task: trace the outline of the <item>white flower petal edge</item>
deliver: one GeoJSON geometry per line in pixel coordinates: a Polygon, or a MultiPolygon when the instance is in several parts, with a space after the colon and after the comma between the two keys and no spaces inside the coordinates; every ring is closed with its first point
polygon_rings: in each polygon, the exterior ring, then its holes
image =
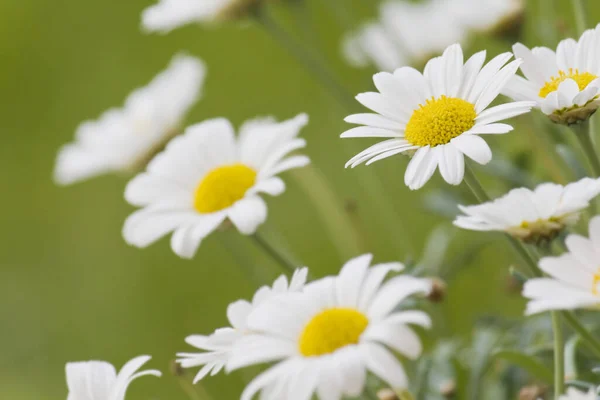
{"type": "Polygon", "coordinates": [[[310,161],[307,156],[297,155],[287,157],[289,153],[306,146],[306,141],[297,137],[300,131],[308,122],[307,114],[301,114],[284,122],[277,122],[271,118],[256,119],[246,122],[240,129],[239,138],[235,137],[234,129],[228,120],[221,118],[213,119],[189,127],[184,134],[172,140],[163,152],[157,155],[148,165],[147,170],[130,181],[125,190],[125,198],[131,205],[145,207],[134,213],[124,222],[123,235],[127,243],[139,247],[145,247],[173,231],[171,246],[174,252],[184,258],[192,258],[203,239],[217,228],[228,218],[242,234],[252,234],[267,218],[267,206],[259,194],[264,193],[274,196],[281,194],[285,188],[284,182],[275,175],[287,170],[307,165],[310,161]]]}
{"type": "Polygon", "coordinates": [[[261,391],[261,399],[270,400],[280,399],[301,400],[310,399],[315,392],[321,399],[340,399],[344,396],[359,396],[364,388],[367,369],[395,388],[406,388],[407,378],[402,366],[390,349],[414,360],[421,354],[421,341],[409,325],[430,327],[432,321],[425,312],[413,310],[394,311],[397,306],[409,296],[430,293],[432,281],[408,276],[397,276],[383,282],[389,272],[404,269],[400,262],[370,266],[373,255],[367,254],[348,261],[337,276],[324,278],[307,284],[302,292],[284,294],[265,301],[250,314],[247,321],[249,329],[253,331],[236,342],[225,370],[230,371],[251,365],[280,360],[278,364],[259,375],[246,388],[240,399],[249,400],[261,391]],[[356,337],[349,342],[348,335],[356,337]]]}
{"type": "Polygon", "coordinates": [[[180,54],[174,57],[167,69],[158,75],[145,87],[137,89],[130,94],[122,108],[109,110],[96,121],[85,122],[78,127],[75,137],[75,141],[62,147],[59,151],[54,172],[54,181],[61,185],[67,185],[110,172],[126,172],[139,168],[174,135],[189,110],[196,102],[200,95],[206,72],[203,62],[197,58],[180,54]]]}
{"type": "Polygon", "coordinates": [[[515,56],[523,59],[523,63],[520,67],[524,77],[516,76],[512,78],[503,90],[504,94],[516,100],[534,100],[539,108],[555,122],[563,124],[573,124],[587,119],[600,105],[600,60],[598,56],[600,39],[600,24],[594,29],[590,29],[584,32],[578,41],[567,39],[560,42],[557,48],[556,52],[546,47],[537,47],[530,49],[520,43],[514,44],[513,49],[515,56]]]}
{"type": "Polygon", "coordinates": [[[569,235],[565,242],[569,252],[557,257],[546,257],[540,260],[539,265],[540,269],[551,277],[549,278],[537,278],[527,281],[523,290],[523,295],[530,300],[527,305],[526,316],[550,310],[568,310],[582,308],[592,308],[596,309],[600,307],[600,267],[598,263],[600,256],[600,216],[596,216],[590,221],[589,230],[589,239],[578,235],[569,235]]]}
{"type": "Polygon", "coordinates": [[[583,392],[577,389],[571,387],[567,389],[566,394],[559,397],[559,400],[597,400],[597,396],[596,391],[592,388],[587,392],[583,392]]]}
{"type": "Polygon", "coordinates": [[[485,164],[491,160],[491,150],[485,141],[475,136],[485,134],[503,134],[513,129],[509,126],[498,122],[530,111],[536,102],[526,101],[509,103],[486,109],[497,96],[519,67],[521,60],[516,60],[506,64],[511,57],[510,53],[500,54],[484,66],[485,52],[479,52],[463,63],[463,54],[460,45],[456,44],[447,48],[442,56],[434,58],[427,63],[423,74],[410,67],[397,68],[393,73],[380,72],[372,77],[378,92],[364,93],[357,95],[358,101],[375,112],[348,116],[344,121],[362,126],[353,128],[343,133],[341,138],[372,137],[389,138],[368,148],[348,161],[345,167],[354,167],[363,163],[369,164],[397,154],[404,153],[413,155],[405,174],[405,183],[412,191],[421,188],[431,177],[437,168],[448,184],[457,185],[462,182],[464,174],[464,155],[481,164],[485,164]]]}
{"type": "Polygon", "coordinates": [[[69,393],[67,399],[70,400],[124,400],[127,388],[132,381],[137,378],[146,375],[161,376],[161,372],[157,370],[153,370],[137,371],[152,357],[143,355],[145,356],[139,356],[127,362],[117,374],[114,367],[109,363],[102,361],[71,362],[66,364],[66,376],[69,393]]]}
{"type": "Polygon", "coordinates": [[[466,229],[478,231],[503,231],[525,240],[534,242],[539,239],[550,239],[566,226],[571,225],[578,220],[580,212],[589,206],[591,200],[600,194],[600,179],[584,178],[578,181],[563,186],[555,183],[545,183],[538,186],[533,190],[522,188],[513,189],[503,196],[492,201],[472,206],[458,206],[465,215],[460,215],[454,220],[454,225],[466,229]]]}
{"type": "Polygon", "coordinates": [[[302,291],[307,280],[308,269],[304,267],[296,270],[288,284],[287,276],[282,275],[270,286],[263,286],[256,291],[251,302],[244,300],[239,300],[230,304],[227,310],[227,317],[231,326],[218,329],[209,336],[199,335],[191,335],[186,338],[187,343],[203,351],[199,353],[191,353],[183,352],[177,354],[177,361],[183,368],[202,367],[194,378],[194,384],[209,374],[212,376],[221,371],[230,358],[235,342],[252,331],[247,326],[247,318],[252,311],[266,300],[284,293],[302,291]]]}

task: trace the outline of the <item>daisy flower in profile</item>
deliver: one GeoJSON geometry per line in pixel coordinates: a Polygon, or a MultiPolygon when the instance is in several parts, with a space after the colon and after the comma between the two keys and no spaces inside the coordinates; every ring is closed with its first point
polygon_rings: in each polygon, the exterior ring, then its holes
{"type": "Polygon", "coordinates": [[[507,33],[515,29],[520,27],[525,9],[524,0],[450,0],[453,4],[453,8],[462,22],[469,29],[479,32],[499,33],[507,33]]]}
{"type": "Polygon", "coordinates": [[[209,374],[214,375],[221,371],[230,358],[234,344],[243,336],[250,333],[247,323],[248,316],[255,308],[266,300],[281,294],[289,292],[298,292],[303,289],[307,276],[308,268],[302,268],[295,271],[289,283],[284,275],[279,277],[272,286],[263,286],[254,295],[251,302],[244,300],[239,300],[229,305],[227,309],[227,317],[231,326],[217,329],[210,336],[200,335],[191,335],[186,338],[187,343],[203,351],[202,353],[178,353],[178,363],[184,368],[202,367],[193,380],[195,384],[209,374]]]}
{"type": "Polygon", "coordinates": [[[209,23],[237,19],[247,14],[251,8],[258,5],[262,0],[158,0],[158,3],[145,9],[142,14],[142,25],[144,29],[150,32],[160,32],[165,33],[182,26],[192,23],[209,23]]]}
{"type": "Polygon", "coordinates": [[[571,387],[567,389],[566,394],[560,396],[557,400],[597,400],[597,396],[596,391],[592,388],[587,392],[583,392],[577,389],[571,387]]]}
{"type": "Polygon", "coordinates": [[[598,309],[600,305],[600,267],[598,263],[600,256],[600,216],[596,216],[589,223],[589,239],[579,235],[573,234],[568,236],[565,241],[568,252],[556,257],[544,257],[539,262],[539,268],[551,277],[545,278],[535,278],[527,281],[523,289],[523,296],[530,300],[527,305],[526,316],[550,310],[569,310],[581,308],[589,308],[598,309]]]}
{"type": "Polygon", "coordinates": [[[413,155],[404,177],[405,184],[412,190],[421,188],[431,177],[438,167],[442,176],[448,184],[457,185],[462,182],[464,174],[464,155],[481,164],[487,164],[492,158],[491,149],[479,135],[486,134],[502,134],[511,131],[512,127],[499,121],[528,112],[536,103],[528,101],[509,103],[487,108],[498,95],[508,80],[513,77],[521,61],[515,60],[506,65],[512,55],[508,53],[500,54],[484,66],[485,52],[478,52],[463,64],[463,54],[460,45],[456,44],[449,47],[442,56],[434,58],[427,63],[423,74],[410,67],[401,67],[392,73],[380,72],[372,78],[379,92],[363,93],[357,96],[358,101],[375,112],[348,116],[344,121],[364,126],[353,128],[343,133],[341,138],[372,137],[388,138],[361,152],[347,162],[346,166],[354,167],[362,163],[369,164],[400,153],[413,155]]]}
{"type": "Polygon", "coordinates": [[[495,200],[478,205],[468,206],[458,206],[464,214],[457,217],[454,222],[455,225],[464,229],[479,231],[503,231],[526,242],[533,243],[552,239],[566,227],[577,222],[581,212],[589,206],[591,200],[600,193],[600,179],[583,178],[579,181],[571,183],[565,186],[553,183],[545,183],[538,186],[533,190],[522,188],[513,189],[505,195],[495,200]]]}
{"type": "Polygon", "coordinates": [[[301,155],[286,157],[290,152],[305,147],[306,141],[297,137],[301,128],[307,124],[309,118],[304,113],[280,123],[271,118],[257,119],[246,122],[240,129],[240,135],[236,138],[233,127],[228,120],[221,118],[213,119],[188,127],[184,134],[173,139],[162,153],[158,154],[148,165],[146,171],[136,176],[126,187],[125,198],[131,205],[144,207],[130,216],[124,224],[123,233],[126,242],[137,247],[146,247],[172,231],[171,246],[176,254],[184,258],[192,258],[201,241],[228,219],[242,234],[251,235],[267,218],[267,206],[259,194],[280,195],[285,189],[285,183],[276,175],[287,170],[304,166],[309,163],[308,157],[301,155]]]}
{"type": "Polygon", "coordinates": [[[161,372],[156,370],[137,371],[152,357],[148,356],[139,356],[127,362],[117,374],[114,367],[109,363],[102,361],[71,362],[66,364],[66,376],[69,393],[67,399],[70,400],[124,400],[128,385],[136,378],[147,375],[161,377],[161,372]]]}
{"type": "Polygon", "coordinates": [[[190,56],[176,55],[167,69],[154,78],[150,84],[133,92],[127,99],[121,109],[112,109],[104,113],[98,120],[85,122],[77,129],[75,141],[62,147],[59,152],[54,173],[54,179],[58,184],[67,185],[99,175],[112,172],[131,172],[141,169],[166,142],[178,133],[178,128],[186,114],[198,99],[205,74],[204,64],[198,59],[190,56]]]}
{"type": "Polygon", "coordinates": [[[600,104],[600,57],[597,52],[597,43],[600,39],[600,24],[594,29],[587,30],[578,41],[569,38],[560,42],[555,52],[545,47],[536,47],[531,50],[519,43],[512,46],[515,56],[524,59],[520,69],[525,77],[515,76],[504,89],[503,93],[516,100],[531,100],[536,101],[538,107],[554,122],[568,125],[587,120],[597,109],[600,104]]]}
{"type": "Polygon", "coordinates": [[[410,295],[430,293],[432,283],[428,280],[405,276],[396,276],[383,283],[384,278],[389,272],[402,270],[400,262],[370,266],[372,255],[363,255],[347,262],[338,276],[326,278],[307,284],[302,292],[285,294],[265,301],[248,316],[247,324],[252,333],[244,336],[235,345],[226,369],[231,370],[277,360],[281,361],[255,378],[244,390],[241,400],[250,400],[260,391],[262,399],[310,399],[315,392],[320,399],[340,399],[344,396],[354,397],[363,393],[367,371],[372,372],[395,389],[407,388],[407,378],[403,367],[395,356],[395,352],[414,360],[421,354],[422,346],[419,338],[409,325],[416,325],[428,328],[431,322],[429,316],[419,310],[396,310],[410,295]]]}

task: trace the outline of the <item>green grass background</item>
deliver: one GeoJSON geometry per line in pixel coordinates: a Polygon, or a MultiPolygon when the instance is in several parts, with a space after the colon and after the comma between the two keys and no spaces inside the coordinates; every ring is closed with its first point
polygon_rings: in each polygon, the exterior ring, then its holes
{"type": "MultiPolygon", "coordinates": [[[[151,0],[1,0],[0,5],[0,131],[3,139],[0,148],[1,206],[0,267],[0,398],[14,400],[67,398],[63,364],[73,360],[104,359],[118,366],[139,353],[154,355],[149,366],[165,371],[164,379],[145,378],[133,384],[127,399],[185,399],[167,367],[177,351],[190,350],[182,339],[191,333],[207,333],[226,323],[225,312],[228,302],[251,295],[257,287],[246,271],[249,265],[267,268],[269,280],[277,275],[277,267],[246,238],[233,234],[215,234],[205,241],[193,261],[180,260],[170,250],[166,239],[142,251],[124,244],[120,228],[132,208],[124,202],[122,193],[127,177],[108,176],[63,189],[54,185],[51,178],[56,150],[71,138],[81,120],[95,118],[108,107],[120,105],[130,90],[147,83],[180,50],[204,58],[209,70],[203,98],[191,111],[188,123],[225,115],[236,124],[258,115],[274,115],[282,120],[306,111],[312,120],[302,134],[308,141],[307,152],[343,200],[356,200],[361,229],[377,261],[390,261],[406,255],[402,246],[408,239],[416,245],[412,255],[418,258],[427,234],[441,219],[423,211],[421,199],[427,191],[443,186],[438,176],[420,192],[411,192],[402,184],[406,161],[400,156],[352,171],[342,168],[350,153],[341,151],[339,134],[348,127],[342,121],[345,111],[283,50],[252,23],[210,28],[189,26],[165,36],[142,34],[139,27],[140,12],[151,0]],[[374,170],[385,186],[385,198],[406,223],[389,233],[366,195],[357,185],[357,173],[369,177],[374,170]]],[[[433,336],[469,335],[476,320],[486,315],[520,316],[524,302],[506,291],[506,268],[514,257],[497,235],[495,242],[458,272],[451,283],[449,295],[443,307],[447,328],[434,330],[433,336]]],[[[321,221],[296,183],[288,176],[289,189],[283,196],[269,200],[269,219],[261,231],[287,247],[318,276],[337,272],[342,263],[325,232],[321,221]]],[[[353,94],[371,89],[369,70],[352,70],[339,58],[339,41],[344,31],[320,1],[309,1],[316,35],[333,70],[353,94]]],[[[524,39],[528,45],[554,44],[562,35],[540,7],[551,2],[527,0],[529,14],[524,39]]],[[[206,386],[216,400],[237,398],[246,376],[238,374],[207,379],[206,386]]],[[[490,138],[491,144],[512,151],[528,151],[531,142],[526,123],[507,138],[490,138]]],[[[346,0],[351,24],[375,14],[375,5],[364,1],[346,0]]],[[[484,47],[491,53],[508,50],[510,44],[475,36],[469,53],[484,47]]],[[[463,232],[453,238],[452,252],[457,254],[478,236],[463,232]]],[[[572,19],[568,1],[559,0],[557,13],[570,28],[572,19]]],[[[600,4],[587,0],[590,24],[600,20],[600,4]]],[[[275,13],[288,22],[294,18],[279,7],[275,13]]],[[[370,142],[356,139],[351,145],[356,151],[370,142]]]]}

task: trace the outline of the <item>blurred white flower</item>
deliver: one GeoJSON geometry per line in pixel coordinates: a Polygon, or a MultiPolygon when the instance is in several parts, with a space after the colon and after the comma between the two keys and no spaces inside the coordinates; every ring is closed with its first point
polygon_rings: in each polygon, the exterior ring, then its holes
{"type": "Polygon", "coordinates": [[[271,287],[263,285],[255,294],[251,302],[244,300],[239,300],[229,305],[227,311],[227,317],[230,323],[231,327],[217,329],[210,336],[200,335],[191,335],[186,338],[187,343],[203,351],[202,353],[178,353],[178,363],[184,368],[190,368],[203,366],[194,378],[194,384],[209,374],[214,375],[221,371],[231,357],[233,346],[240,338],[251,332],[247,324],[247,318],[254,309],[266,300],[283,293],[292,292],[300,292],[303,288],[306,281],[308,270],[307,268],[296,269],[288,285],[288,280],[284,275],[280,276],[271,287]]]}
{"type": "Polygon", "coordinates": [[[432,283],[428,280],[405,276],[397,276],[382,284],[389,271],[399,271],[404,267],[399,263],[380,264],[369,268],[373,256],[363,255],[347,262],[338,276],[324,278],[306,285],[301,293],[287,293],[265,301],[250,314],[246,323],[253,333],[244,336],[236,343],[226,367],[228,371],[272,361],[281,360],[278,364],[259,375],[245,388],[241,400],[250,400],[261,390],[261,399],[269,400],[284,399],[309,399],[316,393],[319,399],[339,399],[343,396],[355,397],[363,393],[367,369],[394,388],[407,388],[407,378],[403,367],[395,356],[394,351],[410,359],[416,359],[422,352],[421,340],[408,325],[430,327],[431,321],[426,313],[414,310],[394,311],[396,307],[411,295],[429,293],[432,283]]]}
{"type": "Polygon", "coordinates": [[[464,24],[459,23],[458,19],[449,17],[454,11],[448,0],[430,0],[420,3],[413,3],[402,1],[386,1],[380,6],[379,21],[366,24],[355,32],[347,34],[342,44],[343,54],[350,64],[357,67],[363,67],[372,62],[380,71],[392,71],[397,68],[414,63],[421,63],[433,56],[440,54],[450,45],[454,43],[465,43],[467,36],[464,24]]]}
{"type": "Polygon", "coordinates": [[[520,68],[525,78],[516,75],[504,89],[503,93],[516,100],[533,100],[537,102],[537,106],[554,122],[564,124],[571,124],[586,120],[594,113],[600,104],[600,24],[594,29],[587,30],[581,37],[578,42],[572,39],[567,39],[560,42],[556,52],[545,47],[537,47],[530,50],[519,42],[513,46],[515,56],[523,59],[523,63],[520,68]]]}
{"type": "Polygon", "coordinates": [[[69,393],[68,394],[67,400],[124,400],[128,385],[136,378],[147,375],[161,377],[161,372],[156,370],[147,370],[138,372],[142,365],[146,363],[151,357],[149,356],[139,356],[127,362],[117,374],[114,367],[109,363],[102,361],[71,362],[66,364],[66,376],[69,393]]]}
{"type": "Polygon", "coordinates": [[[453,9],[462,22],[468,29],[480,32],[495,32],[515,24],[522,17],[524,10],[524,0],[449,0],[452,4],[453,9]]]}
{"type": "Polygon", "coordinates": [[[178,133],[179,126],[186,114],[199,97],[205,74],[204,64],[198,59],[190,56],[178,55],[171,62],[168,68],[153,79],[150,84],[131,93],[122,108],[109,110],[96,121],[88,121],[80,125],[76,133],[75,141],[62,147],[59,151],[54,172],[54,179],[58,184],[67,185],[109,172],[132,172],[143,167],[156,152],[160,150],[169,139],[178,133]]]}
{"type": "Polygon", "coordinates": [[[376,113],[348,115],[346,122],[363,125],[344,132],[341,138],[372,137],[390,138],[368,148],[348,161],[347,166],[354,167],[364,162],[368,165],[376,161],[401,153],[414,154],[405,173],[405,183],[411,190],[419,189],[428,181],[439,166],[442,177],[450,184],[457,185],[462,182],[464,174],[464,155],[481,164],[487,164],[493,156],[488,145],[478,134],[503,134],[512,130],[511,126],[496,122],[528,112],[536,103],[528,101],[509,103],[486,109],[497,96],[509,79],[513,77],[521,61],[516,60],[504,66],[511,57],[510,53],[500,54],[484,66],[485,51],[477,53],[463,64],[463,54],[460,45],[456,44],[449,47],[441,57],[434,58],[427,63],[423,74],[410,67],[399,68],[392,73],[377,73],[373,79],[379,93],[362,93],[356,97],[358,101],[376,113]]]}
{"type": "Polygon", "coordinates": [[[247,13],[249,9],[263,0],[158,0],[158,3],[145,9],[142,14],[142,25],[144,29],[150,32],[160,32],[165,33],[182,26],[192,23],[207,23],[239,18],[247,13]]]}
{"type": "Polygon", "coordinates": [[[595,390],[592,388],[587,392],[583,392],[577,389],[570,387],[565,395],[561,395],[557,400],[597,400],[598,397],[595,390]]]}
{"type": "Polygon", "coordinates": [[[462,228],[477,231],[503,231],[527,242],[535,243],[540,240],[551,239],[566,227],[573,224],[577,221],[582,210],[588,207],[591,200],[600,193],[600,179],[583,178],[579,181],[571,183],[565,186],[553,183],[545,183],[538,186],[533,190],[522,188],[513,189],[505,195],[495,200],[478,205],[468,206],[458,206],[464,214],[457,217],[453,224],[462,228]]]}
{"type": "Polygon", "coordinates": [[[536,278],[528,280],[525,284],[522,295],[530,300],[527,306],[526,315],[529,315],[550,310],[565,310],[581,308],[589,308],[598,309],[600,305],[600,267],[598,261],[600,257],[600,216],[596,216],[589,223],[589,239],[579,235],[573,234],[567,237],[565,243],[569,251],[557,257],[546,257],[540,260],[539,265],[540,269],[551,277],[547,278],[536,278]]]}
{"type": "Polygon", "coordinates": [[[246,122],[240,129],[240,136],[236,139],[234,129],[228,120],[221,118],[213,119],[189,127],[184,134],[172,140],[163,152],[155,157],[148,165],[146,172],[139,174],[126,186],[125,197],[130,204],[144,208],[131,215],[125,222],[123,233],[126,242],[137,247],[145,247],[173,231],[171,246],[174,252],[185,259],[193,257],[201,241],[228,219],[245,235],[252,234],[267,218],[267,206],[259,194],[264,193],[274,196],[280,195],[285,189],[285,184],[277,175],[284,171],[309,164],[308,156],[298,155],[286,158],[290,152],[305,147],[306,141],[297,137],[300,129],[308,123],[307,115],[301,114],[294,118],[280,123],[271,118],[257,119],[246,122]]]}

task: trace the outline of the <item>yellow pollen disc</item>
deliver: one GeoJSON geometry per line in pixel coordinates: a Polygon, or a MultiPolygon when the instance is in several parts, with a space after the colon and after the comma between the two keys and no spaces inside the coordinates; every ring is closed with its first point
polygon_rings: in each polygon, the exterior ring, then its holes
{"type": "Polygon", "coordinates": [[[420,105],[418,109],[414,111],[406,126],[405,133],[405,139],[415,146],[424,146],[428,145],[432,147],[449,143],[451,139],[455,138],[473,127],[477,116],[474,105],[471,103],[459,98],[442,96],[437,99],[432,98],[426,101],[426,105],[420,105]]]}
{"type": "Polygon", "coordinates": [[[546,82],[539,92],[539,96],[543,98],[547,98],[547,95],[557,90],[560,84],[567,79],[571,79],[575,81],[578,86],[580,91],[586,88],[591,82],[597,78],[597,76],[591,73],[587,72],[581,73],[576,69],[570,68],[568,72],[563,71],[559,71],[558,77],[552,76],[550,80],[546,82]]]}
{"type": "Polygon", "coordinates": [[[195,209],[201,213],[209,213],[216,212],[231,206],[237,201],[243,198],[247,190],[251,188],[254,184],[256,179],[256,171],[248,166],[237,163],[216,168],[209,172],[198,185],[195,191],[194,204],[195,209]]]}
{"type": "Polygon", "coordinates": [[[600,268],[596,274],[595,274],[593,278],[592,293],[597,296],[600,296],[600,268]]]}
{"type": "Polygon", "coordinates": [[[300,336],[299,343],[299,349],[301,354],[307,357],[318,356],[331,353],[340,348],[353,344],[357,344],[361,335],[368,325],[368,320],[366,316],[357,310],[350,308],[330,308],[314,316],[306,326],[300,336]]]}

